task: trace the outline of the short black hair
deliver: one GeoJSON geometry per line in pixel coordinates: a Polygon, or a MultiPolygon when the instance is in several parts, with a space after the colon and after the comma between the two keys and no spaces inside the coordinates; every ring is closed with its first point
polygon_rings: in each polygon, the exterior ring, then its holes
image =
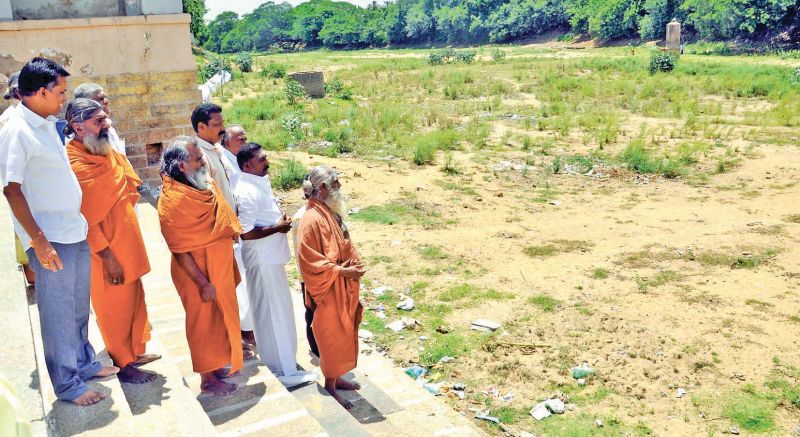
{"type": "Polygon", "coordinates": [[[191,116],[191,121],[193,129],[197,134],[198,130],[198,126],[200,122],[207,124],[209,123],[212,114],[218,113],[222,113],[222,108],[216,104],[210,103],[204,103],[197,106],[194,110],[191,116]]]}
{"type": "Polygon", "coordinates": [[[43,87],[50,90],[55,86],[56,82],[59,77],[67,78],[71,74],[59,64],[51,60],[39,57],[36,57],[24,65],[20,72],[18,80],[20,96],[29,96],[34,95],[37,91],[43,87]]]}
{"type": "Polygon", "coordinates": [[[263,149],[261,145],[253,142],[249,142],[242,146],[236,156],[239,167],[242,171],[245,163],[250,161],[256,154],[259,151],[263,149]]]}

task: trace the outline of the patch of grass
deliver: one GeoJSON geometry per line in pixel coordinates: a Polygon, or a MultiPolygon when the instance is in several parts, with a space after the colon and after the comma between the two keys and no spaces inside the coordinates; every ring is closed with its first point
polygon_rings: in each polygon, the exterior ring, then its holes
{"type": "Polygon", "coordinates": [[[800,224],[800,214],[794,214],[787,216],[783,219],[786,221],[790,223],[795,223],[800,224]]]}
{"type": "Polygon", "coordinates": [[[270,180],[273,187],[284,191],[300,187],[308,170],[297,160],[292,159],[283,160],[278,163],[271,165],[270,180]]]}
{"type": "Polygon", "coordinates": [[[477,302],[484,300],[501,300],[510,299],[515,296],[511,293],[501,292],[496,290],[483,288],[467,283],[462,283],[450,287],[441,292],[438,297],[439,300],[445,302],[455,302],[467,300],[477,302]]]}
{"type": "Polygon", "coordinates": [[[771,431],[775,428],[774,409],[773,405],[758,392],[752,388],[745,387],[742,392],[735,394],[726,400],[723,410],[723,414],[742,429],[751,432],[767,432],[771,431]]]}
{"type": "Polygon", "coordinates": [[[768,309],[774,307],[774,304],[768,302],[762,301],[755,299],[747,299],[745,302],[746,305],[748,305],[752,306],[757,309],[763,311],[768,309]]]}
{"type": "Polygon", "coordinates": [[[594,245],[593,243],[581,240],[553,240],[544,245],[537,246],[531,245],[524,248],[524,253],[531,257],[547,257],[555,255],[559,253],[581,252],[585,252],[591,249],[594,245]]]}
{"type": "Polygon", "coordinates": [[[433,163],[436,150],[432,144],[428,143],[418,143],[414,149],[413,158],[413,162],[417,165],[421,166],[433,163]]]}
{"type": "Polygon", "coordinates": [[[665,157],[661,159],[654,157],[650,151],[646,149],[642,140],[636,140],[625,148],[619,156],[620,161],[627,165],[628,168],[639,173],[652,174],[659,174],[668,178],[673,178],[685,175],[687,172],[678,160],[665,157]]]}
{"type": "Polygon", "coordinates": [[[400,223],[415,224],[420,224],[427,227],[431,227],[439,224],[439,220],[440,215],[437,211],[433,210],[411,198],[402,198],[383,205],[374,205],[363,208],[357,213],[348,216],[354,220],[370,223],[376,223],[388,225],[392,225],[400,223]]]}
{"type": "Polygon", "coordinates": [[[444,252],[442,248],[438,246],[427,245],[425,246],[419,246],[415,249],[424,259],[429,260],[441,260],[446,259],[450,256],[444,252]]]}
{"type": "Polygon", "coordinates": [[[745,269],[752,269],[757,267],[780,253],[782,249],[774,248],[768,248],[757,254],[748,255],[730,255],[714,251],[702,252],[696,255],[695,259],[703,265],[710,266],[728,266],[734,269],[744,268],[745,269]]]}
{"type": "Polygon", "coordinates": [[[647,279],[639,277],[635,277],[639,291],[644,292],[649,288],[658,287],[671,282],[679,281],[683,276],[678,273],[670,270],[666,270],[658,273],[656,276],[651,279],[647,279]]]}
{"type": "Polygon", "coordinates": [[[470,345],[467,339],[462,335],[455,333],[437,334],[432,336],[426,343],[425,349],[420,355],[421,365],[431,366],[439,362],[440,359],[445,356],[458,357],[470,351],[470,345]]]}
{"type": "Polygon", "coordinates": [[[586,413],[576,414],[555,415],[535,424],[536,434],[564,437],[605,437],[625,435],[625,430],[622,422],[615,418],[611,417],[604,417],[601,419],[605,425],[601,428],[596,426],[594,422],[596,417],[586,413]]]}
{"type": "Polygon", "coordinates": [[[561,302],[555,298],[542,294],[530,297],[527,301],[529,304],[537,306],[540,309],[545,312],[550,312],[554,311],[561,302]]]}
{"type": "Polygon", "coordinates": [[[490,410],[490,415],[496,417],[500,419],[502,423],[512,425],[529,416],[529,409],[523,408],[517,408],[508,406],[505,406],[490,410]]]}
{"type": "Polygon", "coordinates": [[[594,279],[603,280],[601,279],[606,279],[609,277],[610,273],[607,269],[601,268],[597,268],[592,271],[591,277],[594,279]]]}

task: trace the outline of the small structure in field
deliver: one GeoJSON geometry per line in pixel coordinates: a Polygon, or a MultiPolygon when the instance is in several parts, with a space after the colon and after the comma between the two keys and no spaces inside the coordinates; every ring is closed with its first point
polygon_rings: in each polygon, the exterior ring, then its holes
{"type": "Polygon", "coordinates": [[[666,46],[667,50],[680,53],[681,47],[681,24],[675,19],[674,19],[666,25],[666,46]]]}
{"type": "Polygon", "coordinates": [[[289,74],[290,78],[297,81],[304,89],[307,95],[312,98],[321,98],[325,97],[325,85],[323,71],[308,71],[306,72],[300,72],[289,74]]]}

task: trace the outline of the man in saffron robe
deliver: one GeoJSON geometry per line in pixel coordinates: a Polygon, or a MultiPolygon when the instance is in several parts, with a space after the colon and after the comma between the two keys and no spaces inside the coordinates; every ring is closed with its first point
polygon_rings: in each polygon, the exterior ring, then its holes
{"type": "Polygon", "coordinates": [[[173,281],[186,311],[186,330],[194,371],[200,373],[202,391],[218,395],[231,395],[237,390],[237,385],[222,380],[241,369],[243,362],[242,345],[235,285],[241,280],[235,263],[232,242],[243,232],[236,216],[209,175],[204,157],[194,138],[180,136],[171,144],[164,154],[161,171],[163,182],[162,192],[158,202],[158,210],[162,233],[173,255],[171,268],[173,281]]]}
{"type": "Polygon", "coordinates": [[[314,167],[303,184],[303,191],[309,198],[306,212],[301,219],[298,231],[299,248],[298,253],[300,269],[307,293],[316,305],[312,327],[320,354],[320,366],[325,379],[325,389],[345,408],[351,408],[352,404],[338,394],[337,390],[359,390],[361,385],[344,380],[342,376],[356,367],[358,354],[358,327],[361,321],[363,308],[359,300],[359,281],[366,271],[341,219],[346,211],[337,174],[333,169],[326,167],[314,167]]]}
{"type": "Polygon", "coordinates": [[[141,181],[125,157],[113,149],[109,140],[109,126],[102,105],[92,100],[80,98],[71,101],[66,110],[67,131],[72,137],[66,147],[71,166],[82,189],[81,212],[88,222],[88,241],[91,252],[91,299],[103,339],[114,364],[121,369],[118,376],[122,382],[143,383],[155,380],[155,374],[139,370],[137,366],[161,358],[156,355],[145,355],[145,345],[150,335],[141,277],[151,270],[138,222],[133,207],[140,197],[137,190],[141,181]]]}

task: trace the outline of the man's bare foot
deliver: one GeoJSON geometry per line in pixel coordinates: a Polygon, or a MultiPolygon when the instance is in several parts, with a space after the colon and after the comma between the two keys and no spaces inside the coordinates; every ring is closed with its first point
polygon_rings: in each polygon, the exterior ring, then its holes
{"type": "Polygon", "coordinates": [[[117,375],[120,381],[128,383],[137,384],[141,384],[150,382],[156,379],[156,375],[152,373],[143,371],[135,367],[135,364],[130,364],[123,368],[117,375]]]}
{"type": "Polygon", "coordinates": [[[233,394],[237,392],[238,388],[237,384],[228,383],[215,378],[202,382],[201,387],[202,392],[212,394],[218,396],[228,396],[233,394]]]}
{"type": "Polygon", "coordinates": [[[332,392],[329,391],[332,397],[344,408],[349,410],[354,406],[351,402],[344,398],[340,395],[335,390],[332,392]]]}
{"type": "Polygon", "coordinates": [[[243,359],[244,361],[248,361],[256,358],[256,355],[253,350],[245,348],[243,348],[243,359]]]}
{"type": "Polygon", "coordinates": [[[160,359],[162,358],[161,355],[157,354],[140,354],[142,355],[137,355],[137,360],[132,364],[135,366],[139,366],[147,364],[160,359]]]}
{"type": "Polygon", "coordinates": [[[99,391],[91,390],[87,390],[84,394],[70,401],[77,405],[82,406],[87,406],[95,404],[99,402],[107,396],[99,391]]]}
{"type": "Polygon", "coordinates": [[[351,382],[344,379],[340,377],[341,378],[337,378],[335,385],[336,389],[345,390],[357,390],[361,389],[361,385],[356,382],[351,382]]]}
{"type": "Polygon", "coordinates": [[[114,366],[104,366],[93,376],[96,378],[103,378],[111,376],[117,374],[120,370],[118,367],[114,366]]]}
{"type": "Polygon", "coordinates": [[[219,379],[222,379],[234,377],[239,375],[240,373],[239,371],[232,373],[226,368],[222,368],[212,372],[215,377],[219,379]]]}

